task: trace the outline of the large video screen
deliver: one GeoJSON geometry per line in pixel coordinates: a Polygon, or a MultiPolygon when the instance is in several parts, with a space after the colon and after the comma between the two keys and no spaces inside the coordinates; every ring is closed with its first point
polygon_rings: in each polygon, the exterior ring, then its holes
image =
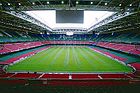
{"type": "Polygon", "coordinates": [[[82,10],[56,10],[56,23],[83,23],[84,19],[84,11],[82,10]]]}

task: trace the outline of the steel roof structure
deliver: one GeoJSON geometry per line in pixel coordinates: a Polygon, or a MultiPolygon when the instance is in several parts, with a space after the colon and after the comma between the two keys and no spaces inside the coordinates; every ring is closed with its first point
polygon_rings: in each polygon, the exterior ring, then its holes
{"type": "Polygon", "coordinates": [[[41,10],[84,10],[103,11],[111,11],[116,12],[115,14],[107,18],[100,22],[85,30],[79,29],[73,29],[71,30],[79,33],[81,31],[83,34],[83,31],[88,33],[94,31],[98,33],[103,32],[113,32],[121,30],[132,29],[139,29],[140,19],[140,0],[1,0],[0,3],[0,28],[7,28],[9,25],[9,28],[14,29],[20,30],[22,27],[22,30],[40,33],[47,32],[56,32],[54,33],[67,31],[67,29],[59,28],[58,30],[56,29],[52,29],[48,26],[42,23],[34,18],[30,16],[24,12],[22,11],[41,10]]]}

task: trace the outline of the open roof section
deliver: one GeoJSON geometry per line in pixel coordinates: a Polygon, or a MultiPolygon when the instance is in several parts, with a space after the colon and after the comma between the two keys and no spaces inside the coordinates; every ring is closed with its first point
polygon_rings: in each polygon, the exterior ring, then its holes
{"type": "Polygon", "coordinates": [[[87,29],[89,28],[93,25],[112,15],[113,13],[114,15],[114,12],[104,11],[84,11],[84,22],[83,24],[71,23],[56,23],[56,11],[54,10],[43,10],[41,11],[26,11],[26,13],[38,20],[49,26],[50,28],[55,29],[68,28],[66,29],[73,28],[87,29]]]}

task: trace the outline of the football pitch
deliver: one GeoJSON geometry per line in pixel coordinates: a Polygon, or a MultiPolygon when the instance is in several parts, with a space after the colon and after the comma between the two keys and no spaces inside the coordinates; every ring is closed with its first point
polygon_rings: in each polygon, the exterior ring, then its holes
{"type": "Polygon", "coordinates": [[[120,63],[117,61],[99,53],[92,50],[88,47],[84,46],[86,47],[67,46],[54,46],[50,48],[36,54],[30,57],[20,61],[14,65],[8,66],[7,71],[10,72],[20,72],[18,71],[25,72],[25,71],[32,72],[51,72],[56,73],[54,72],[74,73],[72,72],[79,73],[94,73],[111,72],[132,72],[133,69],[120,63]]]}

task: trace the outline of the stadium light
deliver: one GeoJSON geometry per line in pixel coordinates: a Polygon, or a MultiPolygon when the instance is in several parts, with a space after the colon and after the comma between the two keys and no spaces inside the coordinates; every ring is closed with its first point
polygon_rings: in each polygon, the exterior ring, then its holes
{"type": "Polygon", "coordinates": [[[36,3],[32,2],[33,5],[36,5],[34,4],[36,3]]]}
{"type": "Polygon", "coordinates": [[[11,5],[9,2],[8,5],[11,5]]]}
{"type": "Polygon", "coordinates": [[[108,3],[105,3],[106,6],[108,3]]]}
{"type": "Polygon", "coordinates": [[[72,32],[66,32],[66,35],[70,35],[68,36],[75,34],[72,32]]]}
{"type": "Polygon", "coordinates": [[[95,33],[96,35],[100,35],[100,33],[95,33]]]}
{"type": "Polygon", "coordinates": [[[90,2],[90,4],[93,4],[93,2],[90,2]]]}
{"type": "Polygon", "coordinates": [[[47,35],[49,35],[51,34],[47,32],[47,35]]]}
{"type": "Polygon", "coordinates": [[[62,4],[64,4],[64,1],[61,1],[62,4]]]}
{"type": "Polygon", "coordinates": [[[41,31],[40,34],[43,34],[41,31]]]}
{"type": "Polygon", "coordinates": [[[119,6],[122,6],[122,4],[119,4],[119,6]]]}
{"type": "Polygon", "coordinates": [[[78,0],[77,2],[76,0],[76,4],[79,4],[78,0]]]}
{"type": "Polygon", "coordinates": [[[48,0],[47,3],[48,4],[50,4],[48,0]]]}
{"type": "Polygon", "coordinates": [[[21,5],[21,3],[18,3],[18,5],[21,5]]]}

